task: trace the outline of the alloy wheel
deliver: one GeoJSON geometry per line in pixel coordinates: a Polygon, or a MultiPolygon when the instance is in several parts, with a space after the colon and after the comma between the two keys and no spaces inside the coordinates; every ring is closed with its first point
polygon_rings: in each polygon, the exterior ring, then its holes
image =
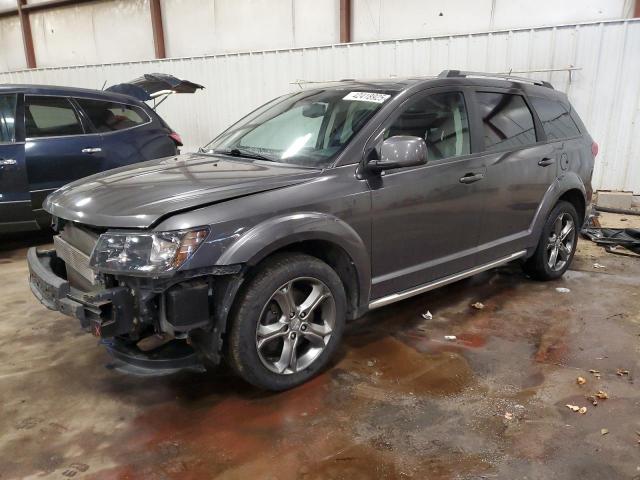
{"type": "Polygon", "coordinates": [[[546,259],[548,267],[553,271],[560,271],[565,267],[570,258],[573,249],[576,232],[575,224],[572,217],[569,213],[564,212],[559,214],[553,225],[553,227],[548,238],[546,252],[546,259]]]}
{"type": "Polygon", "coordinates": [[[310,366],[321,354],[329,343],[336,320],[336,306],[334,297],[328,287],[320,280],[309,277],[301,277],[292,280],[281,286],[273,293],[263,309],[256,328],[256,348],[261,361],[272,372],[285,375],[296,373],[310,366]]]}

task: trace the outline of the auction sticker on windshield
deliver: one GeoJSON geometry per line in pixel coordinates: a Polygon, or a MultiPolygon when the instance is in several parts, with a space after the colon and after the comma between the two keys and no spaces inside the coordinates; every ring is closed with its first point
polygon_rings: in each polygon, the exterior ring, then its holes
{"type": "Polygon", "coordinates": [[[378,103],[382,103],[390,97],[390,95],[386,94],[370,92],[351,92],[342,98],[345,100],[349,100],[369,102],[378,103]]]}

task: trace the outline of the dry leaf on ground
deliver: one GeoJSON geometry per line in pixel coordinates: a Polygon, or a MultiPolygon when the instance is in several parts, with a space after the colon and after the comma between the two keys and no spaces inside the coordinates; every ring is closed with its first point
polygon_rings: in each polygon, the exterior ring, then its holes
{"type": "Polygon", "coordinates": [[[603,391],[604,390],[600,390],[594,395],[597,397],[601,399],[608,399],[608,395],[607,392],[603,391]]]}

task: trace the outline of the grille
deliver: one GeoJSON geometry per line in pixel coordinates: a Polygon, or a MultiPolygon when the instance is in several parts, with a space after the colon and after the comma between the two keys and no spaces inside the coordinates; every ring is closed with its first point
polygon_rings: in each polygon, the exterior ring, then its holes
{"type": "Polygon", "coordinates": [[[57,256],[62,259],[65,263],[93,285],[96,285],[96,276],[94,271],[90,268],[89,263],[90,258],[84,253],[70,244],[59,236],[54,236],[54,244],[57,256]]]}

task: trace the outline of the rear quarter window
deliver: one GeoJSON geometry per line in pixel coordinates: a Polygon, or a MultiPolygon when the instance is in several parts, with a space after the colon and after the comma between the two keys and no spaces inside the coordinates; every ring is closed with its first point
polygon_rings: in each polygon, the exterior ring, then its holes
{"type": "Polygon", "coordinates": [[[537,97],[530,97],[531,102],[539,117],[548,140],[557,140],[575,137],[580,135],[580,131],[571,117],[569,112],[562,103],[548,99],[537,97]]]}
{"type": "Polygon", "coordinates": [[[137,106],[114,102],[77,98],[75,99],[87,116],[98,132],[108,132],[122,130],[135,127],[146,123],[150,121],[149,117],[143,109],[137,106]]]}

